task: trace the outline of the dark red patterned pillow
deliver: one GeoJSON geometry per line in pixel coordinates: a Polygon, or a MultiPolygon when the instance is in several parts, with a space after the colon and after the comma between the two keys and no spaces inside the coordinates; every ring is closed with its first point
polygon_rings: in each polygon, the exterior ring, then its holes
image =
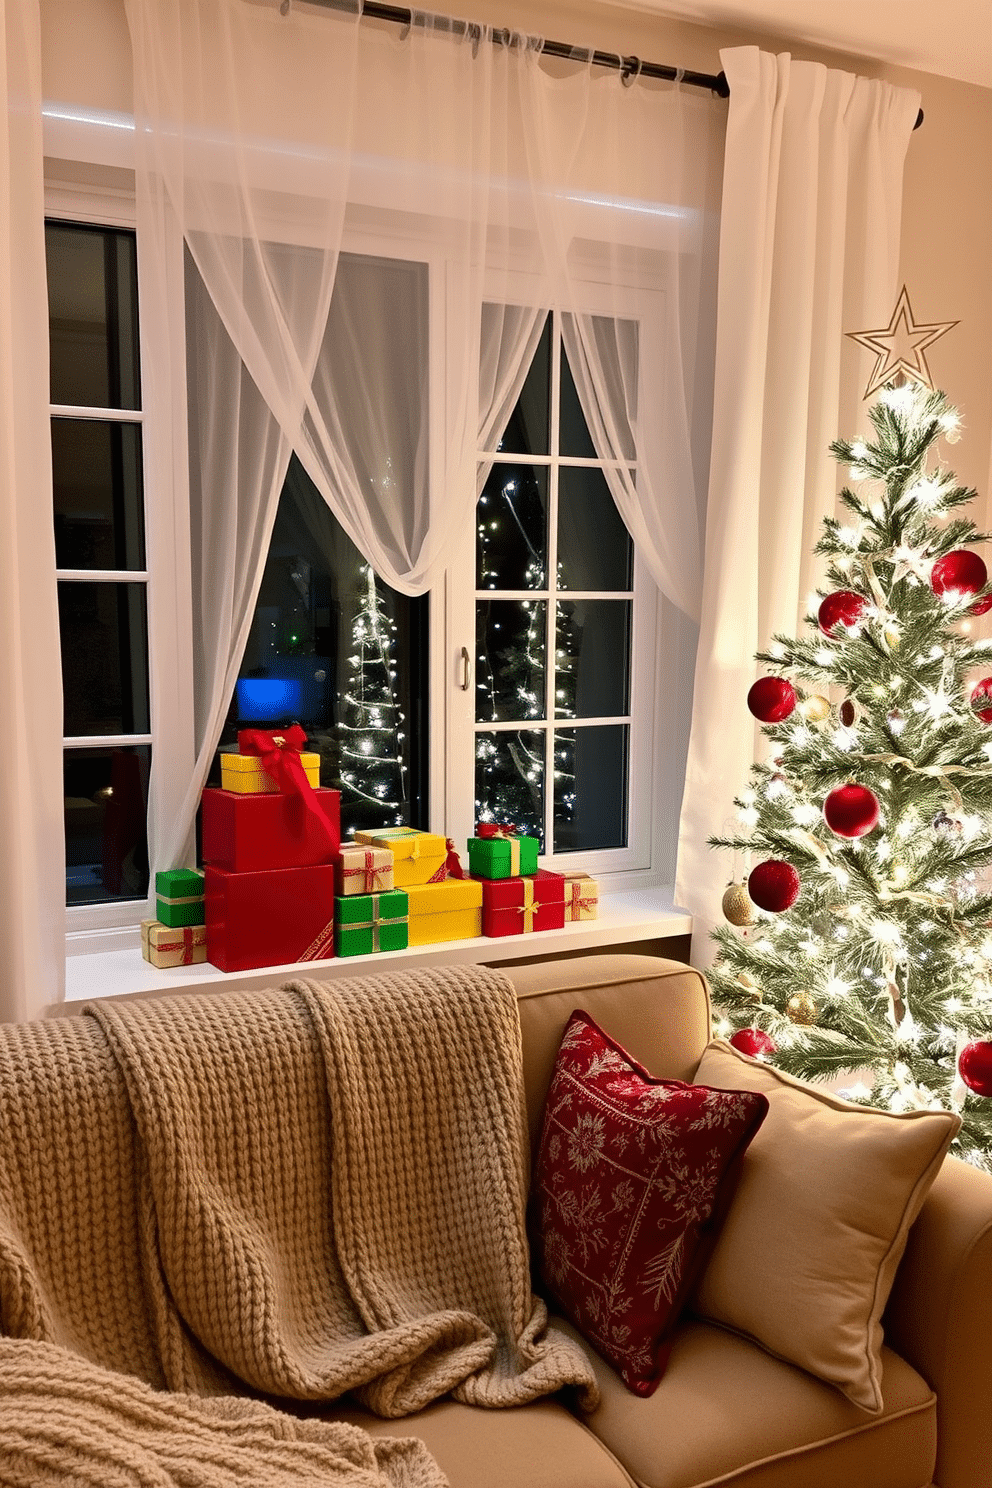
{"type": "Polygon", "coordinates": [[[652,1394],[666,1369],[675,1322],[710,1252],[735,1187],[743,1154],[767,1114],[768,1100],[756,1092],[722,1090],[653,1077],[584,1012],[574,1012],[564,1033],[548,1095],[533,1188],[541,1279],[562,1310],[594,1348],[617,1369],[628,1388],[640,1397],[652,1394]]]}

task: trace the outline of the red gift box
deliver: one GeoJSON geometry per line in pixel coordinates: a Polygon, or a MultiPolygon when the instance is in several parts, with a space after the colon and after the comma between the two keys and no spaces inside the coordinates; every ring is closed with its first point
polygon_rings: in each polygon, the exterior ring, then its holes
{"type": "Polygon", "coordinates": [[[309,866],[331,861],[340,848],[340,791],[320,788],[311,793],[317,812],[309,808],[298,794],[245,794],[208,787],[202,794],[202,862],[234,873],[309,866]]]}
{"type": "Polygon", "coordinates": [[[205,905],[207,956],[211,963],[226,972],[333,957],[334,867],[331,863],[311,866],[249,872],[228,872],[208,865],[205,870],[205,905]]]}
{"type": "Polygon", "coordinates": [[[491,937],[500,937],[564,927],[564,880],[563,875],[540,869],[535,875],[497,880],[483,880],[482,934],[491,937]]]}

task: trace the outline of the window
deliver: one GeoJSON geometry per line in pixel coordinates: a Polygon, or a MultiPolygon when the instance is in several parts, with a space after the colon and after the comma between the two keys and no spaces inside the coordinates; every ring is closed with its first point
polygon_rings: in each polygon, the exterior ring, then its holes
{"type": "MultiPolygon", "coordinates": [[[[395,593],[371,572],[293,456],[281,496],[251,631],[219,747],[234,747],[239,729],[301,721],[322,759],[321,782],[341,790],[343,831],[395,821],[443,831],[462,844],[481,817],[514,822],[538,836],[548,867],[580,866],[633,887],[653,881],[655,701],[660,607],[615,506],[583,418],[556,315],[548,316],[537,352],[498,448],[479,455],[489,467],[475,522],[437,591],[416,600],[395,593]]],[[[185,590],[173,574],[190,560],[167,538],[184,524],[155,468],[143,472],[143,435],[148,432],[140,395],[134,234],[120,226],[62,220],[49,223],[55,512],[65,642],[67,887],[74,931],[130,926],[147,914],[148,858],[146,830],[153,742],[160,769],[188,770],[192,743],[192,669],[176,661],[174,636],[190,619],[170,613],[185,590]]],[[[341,260],[365,292],[423,295],[422,340],[409,357],[411,375],[429,381],[443,364],[444,261],[399,257],[366,238],[341,260]]]]}
{"type": "MultiPolygon", "coordinates": [[[[294,455],[282,492],[251,631],[220,747],[236,745],[238,729],[300,723],[308,733],[309,747],[321,755],[321,783],[341,791],[342,832],[391,824],[418,824],[429,820],[427,768],[429,721],[427,674],[427,598],[411,599],[398,594],[378,579],[340,527],[294,455]]],[[[220,784],[218,765],[210,783],[220,784]]]]}
{"type": "Polygon", "coordinates": [[[543,852],[556,854],[627,847],[633,575],[633,545],[614,504],[584,419],[560,335],[559,317],[550,317],[479,500],[476,547],[475,805],[479,820],[513,821],[541,840],[543,852]]]}
{"type": "Polygon", "coordinates": [[[143,899],[148,891],[147,805],[152,739],[150,714],[148,621],[135,235],[117,229],[51,221],[45,226],[50,312],[51,412],[55,541],[62,648],[67,905],[143,899]]]}
{"type": "MultiPolygon", "coordinates": [[[[515,407],[497,448],[478,455],[485,478],[477,507],[473,553],[455,566],[457,575],[472,573],[471,589],[454,576],[448,587],[452,647],[461,658],[461,680],[451,703],[452,780],[448,782],[449,813],[469,831],[476,820],[512,823],[538,837],[547,867],[585,866],[600,874],[646,870],[650,866],[651,767],[655,682],[656,591],[639,566],[633,544],[612,498],[604,463],[597,457],[565,352],[559,315],[550,313],[515,407]],[[456,782],[464,756],[472,757],[471,775],[459,786],[456,782]]],[[[632,318],[629,331],[637,354],[638,324],[632,318]]]]}

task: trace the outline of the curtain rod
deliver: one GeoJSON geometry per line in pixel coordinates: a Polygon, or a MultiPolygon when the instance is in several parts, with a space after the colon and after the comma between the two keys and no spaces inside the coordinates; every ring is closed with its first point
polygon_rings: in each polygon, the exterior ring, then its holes
{"type": "MultiPolygon", "coordinates": [[[[672,81],[677,80],[695,87],[705,88],[722,98],[729,98],[730,89],[726,74],[722,71],[715,75],[679,69],[669,65],[644,61],[635,55],[626,56],[594,49],[590,57],[592,63],[619,71],[625,81],[640,76],[672,81]]],[[[388,4],[381,0],[359,0],[361,15],[408,27],[413,24],[413,13],[409,8],[388,4]]],[[[564,59],[572,58],[576,50],[586,51],[566,43],[544,39],[541,48],[543,54],[564,59]]],[[[354,0],[308,0],[325,8],[355,10],[354,0]]],[[[448,17],[429,17],[448,21],[453,32],[463,34],[473,29],[473,23],[448,17]]],[[[497,44],[506,44],[512,33],[509,28],[492,28],[492,41],[497,44]]],[[[921,107],[913,128],[918,129],[924,121],[924,113],[921,107]]],[[[284,15],[289,11],[291,0],[282,0],[281,10],[284,15]]]]}

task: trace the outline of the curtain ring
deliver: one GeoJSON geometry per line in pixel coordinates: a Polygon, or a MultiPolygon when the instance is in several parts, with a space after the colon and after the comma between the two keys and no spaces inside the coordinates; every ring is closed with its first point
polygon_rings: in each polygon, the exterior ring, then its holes
{"type": "Polygon", "coordinates": [[[472,56],[474,61],[477,57],[482,36],[482,28],[479,24],[469,22],[468,28],[472,41],[472,56]]]}
{"type": "Polygon", "coordinates": [[[674,83],[677,86],[682,83],[685,76],[686,70],[684,67],[678,67],[675,74],[674,83]]]}
{"type": "Polygon", "coordinates": [[[400,28],[398,34],[398,38],[401,42],[406,40],[409,36],[411,32],[413,23],[413,14],[411,11],[407,20],[400,28]]]}
{"type": "Polygon", "coordinates": [[[634,55],[628,58],[622,58],[622,64],[620,74],[622,85],[629,88],[642,70],[642,59],[634,55]]]}

